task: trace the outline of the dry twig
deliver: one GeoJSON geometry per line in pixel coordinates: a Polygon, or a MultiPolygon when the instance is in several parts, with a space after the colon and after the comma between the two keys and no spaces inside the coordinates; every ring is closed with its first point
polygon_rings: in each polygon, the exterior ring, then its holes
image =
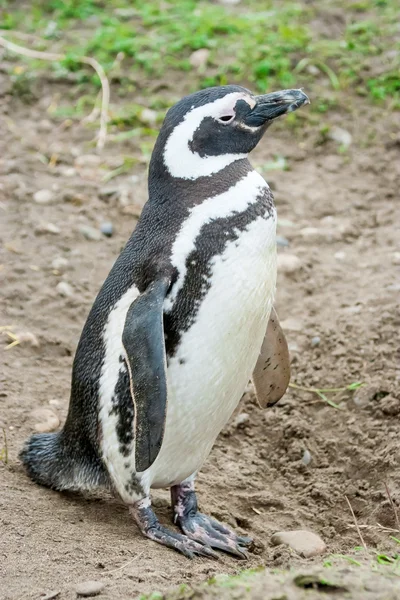
{"type": "MultiPolygon", "coordinates": [[[[110,88],[108,80],[104,70],[100,63],[93,58],[84,56],[75,58],[79,63],[90,65],[95,71],[100,79],[102,90],[102,96],[100,116],[100,126],[97,138],[97,148],[101,149],[104,147],[107,134],[108,111],[110,98],[110,88]]],[[[8,50],[17,54],[31,58],[58,62],[66,59],[68,57],[64,54],[46,52],[29,49],[14,43],[0,36],[0,46],[4,47],[8,50]]]]}
{"type": "Polygon", "coordinates": [[[386,482],[384,482],[385,487],[387,495],[393,511],[398,532],[400,532],[400,523],[398,514],[392,498],[391,495],[389,488],[386,482]]]}
{"type": "Polygon", "coordinates": [[[367,551],[367,547],[364,540],[359,526],[352,507],[350,502],[347,496],[345,494],[345,498],[347,502],[351,512],[355,525],[358,534],[362,545],[365,551],[367,551]]]}

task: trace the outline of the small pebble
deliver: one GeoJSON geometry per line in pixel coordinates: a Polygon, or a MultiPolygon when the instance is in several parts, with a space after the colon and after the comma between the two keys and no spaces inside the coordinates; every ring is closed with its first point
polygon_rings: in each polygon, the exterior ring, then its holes
{"type": "Polygon", "coordinates": [[[349,131],[339,127],[333,126],[328,133],[329,139],[335,141],[341,145],[348,147],[352,144],[352,136],[349,131]]]}
{"type": "Polygon", "coordinates": [[[291,244],[290,243],[288,239],[282,236],[278,235],[276,238],[277,245],[281,247],[287,247],[291,244]]]}
{"type": "Polygon", "coordinates": [[[87,581],[81,583],[76,586],[76,592],[78,596],[87,597],[96,596],[100,594],[103,590],[105,586],[102,582],[98,581],[87,581]]]}
{"type": "Polygon", "coordinates": [[[246,413],[239,413],[235,419],[234,418],[233,426],[237,428],[242,428],[245,424],[249,422],[250,418],[248,414],[246,413]]]}
{"type": "Polygon", "coordinates": [[[40,600],[53,600],[59,596],[61,592],[60,590],[58,591],[54,591],[49,593],[44,596],[42,596],[41,595],[40,600]]]}
{"type": "Polygon", "coordinates": [[[304,324],[302,320],[294,317],[290,317],[285,320],[281,322],[282,329],[292,331],[302,331],[304,328],[304,324]]]}
{"type": "Polygon", "coordinates": [[[141,122],[147,125],[151,126],[155,125],[157,121],[158,113],[154,110],[148,108],[144,108],[141,112],[139,117],[141,122]]]}
{"type": "Polygon", "coordinates": [[[306,449],[303,454],[302,461],[302,463],[306,466],[308,466],[312,460],[311,453],[306,449]]]}
{"type": "Polygon", "coordinates": [[[34,193],[33,198],[36,203],[41,204],[48,204],[53,201],[54,196],[53,192],[47,189],[42,189],[34,193]]]}
{"type": "Polygon", "coordinates": [[[286,254],[279,254],[277,260],[278,268],[278,272],[287,274],[291,274],[299,270],[301,266],[301,261],[296,255],[286,254]]]}
{"type": "Polygon", "coordinates": [[[320,344],[321,340],[322,339],[318,336],[314,336],[311,340],[311,346],[314,347],[318,346],[320,344]]]}
{"type": "Polygon", "coordinates": [[[300,555],[306,558],[322,554],[326,549],[326,545],[322,539],[316,534],[310,531],[302,530],[294,530],[292,531],[285,531],[274,533],[270,541],[274,545],[278,545],[283,544],[288,546],[300,555]]]}
{"type": "Polygon", "coordinates": [[[33,347],[39,347],[40,345],[38,339],[34,333],[27,331],[23,331],[21,332],[16,332],[16,334],[15,334],[19,341],[21,345],[28,344],[29,344],[33,347]]]}
{"type": "Polygon", "coordinates": [[[66,258],[62,257],[57,257],[55,258],[54,258],[51,264],[52,268],[59,271],[63,271],[66,270],[69,265],[69,261],[66,258]]]}
{"type": "Polygon", "coordinates": [[[60,234],[61,230],[59,227],[52,223],[48,222],[49,223],[41,223],[35,230],[36,233],[43,233],[60,234]]]}
{"type": "Polygon", "coordinates": [[[58,293],[62,296],[67,297],[71,297],[74,295],[74,291],[71,285],[64,281],[62,281],[57,284],[56,289],[58,293]]]}
{"type": "Polygon", "coordinates": [[[92,154],[88,154],[84,155],[81,155],[77,156],[75,161],[75,165],[79,167],[94,167],[98,166],[102,163],[103,159],[98,155],[92,154]]]}
{"type": "Polygon", "coordinates": [[[101,239],[101,233],[96,228],[89,226],[83,225],[79,228],[79,232],[87,239],[93,241],[97,241],[101,239]]]}
{"type": "Polygon", "coordinates": [[[52,409],[46,408],[38,408],[31,412],[31,416],[36,422],[34,426],[35,431],[39,433],[44,433],[51,432],[57,429],[60,425],[60,421],[58,417],[52,409]]]}
{"type": "Polygon", "coordinates": [[[334,258],[338,260],[344,260],[346,257],[346,253],[342,251],[339,251],[334,254],[334,258]]]}
{"type": "Polygon", "coordinates": [[[395,265],[400,265],[400,252],[394,252],[392,255],[392,264],[395,265]]]}
{"type": "Polygon", "coordinates": [[[190,65],[196,68],[201,68],[206,66],[210,53],[209,49],[204,48],[202,48],[195,51],[190,55],[189,59],[190,65]]]}
{"type": "Polygon", "coordinates": [[[110,222],[105,222],[101,224],[100,229],[101,233],[107,237],[111,237],[112,236],[114,231],[113,228],[113,224],[110,222]]]}

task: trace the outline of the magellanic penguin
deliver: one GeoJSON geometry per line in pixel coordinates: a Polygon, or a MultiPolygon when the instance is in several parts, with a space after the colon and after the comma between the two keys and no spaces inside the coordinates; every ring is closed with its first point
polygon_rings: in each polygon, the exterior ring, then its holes
{"type": "Polygon", "coordinates": [[[230,85],[202,90],[182,99],[168,111],[153,152],[149,169],[149,197],[135,230],[99,292],[84,327],[73,364],[71,396],[68,417],[61,432],[32,435],[20,455],[31,479],[56,490],[84,490],[106,485],[124,500],[143,534],[190,557],[194,555],[217,556],[213,549],[220,549],[243,558],[251,541],[198,511],[194,482],[216,439],[237,406],[251,378],[261,405],[271,405],[283,395],[289,382],[289,362],[286,342],[273,308],[276,279],[276,212],[269,186],[248,162],[248,154],[254,149],[273,120],[309,102],[302,90],[288,90],[256,96],[243,87],[230,85]],[[170,487],[175,524],[181,528],[183,535],[161,525],[151,508],[150,489],[170,487]]]}

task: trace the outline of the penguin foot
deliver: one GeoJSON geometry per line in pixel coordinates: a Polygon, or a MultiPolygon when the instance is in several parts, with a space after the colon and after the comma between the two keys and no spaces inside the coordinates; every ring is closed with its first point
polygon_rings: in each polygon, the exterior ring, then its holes
{"type": "Polygon", "coordinates": [[[234,532],[214,519],[197,511],[198,509],[196,495],[194,489],[194,484],[191,482],[175,486],[171,490],[174,514],[174,522],[180,526],[185,535],[193,540],[212,548],[218,549],[234,555],[243,559],[248,559],[247,549],[252,546],[253,541],[250,537],[239,536],[234,532]]]}
{"type": "Polygon", "coordinates": [[[150,539],[180,552],[188,558],[192,559],[195,555],[218,559],[218,554],[207,544],[198,542],[188,536],[173,532],[160,524],[151,506],[149,499],[144,499],[139,502],[129,509],[134,517],[142,533],[150,539]]]}

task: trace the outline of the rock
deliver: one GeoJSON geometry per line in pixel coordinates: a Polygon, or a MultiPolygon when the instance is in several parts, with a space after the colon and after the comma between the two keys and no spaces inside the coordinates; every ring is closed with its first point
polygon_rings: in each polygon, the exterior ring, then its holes
{"type": "Polygon", "coordinates": [[[230,6],[234,6],[239,4],[241,0],[218,0],[219,3],[223,5],[230,6]]]}
{"type": "Polygon", "coordinates": [[[105,222],[101,224],[100,229],[101,233],[107,237],[111,237],[113,234],[113,224],[110,222],[105,222]]]}
{"type": "Polygon", "coordinates": [[[291,274],[299,270],[301,266],[301,261],[296,255],[286,254],[279,254],[277,258],[278,272],[287,274],[291,274]]]}
{"type": "Polygon", "coordinates": [[[61,296],[66,297],[71,297],[74,295],[74,291],[71,285],[68,283],[64,281],[60,281],[56,286],[56,290],[61,296]]]}
{"type": "Polygon", "coordinates": [[[303,320],[292,317],[290,317],[285,320],[281,322],[281,325],[284,330],[295,331],[301,331],[304,329],[304,325],[303,320]]]}
{"type": "Polygon", "coordinates": [[[33,198],[34,202],[38,203],[39,204],[48,204],[52,202],[54,198],[54,195],[52,191],[47,189],[41,189],[34,193],[33,198]]]}
{"type": "Polygon", "coordinates": [[[311,64],[307,65],[306,71],[310,74],[314,76],[316,76],[320,74],[320,70],[315,65],[311,64]]]}
{"type": "Polygon", "coordinates": [[[303,454],[302,461],[302,463],[306,466],[308,466],[312,460],[311,453],[306,449],[303,454]]]}
{"type": "Polygon", "coordinates": [[[58,591],[54,591],[49,593],[44,596],[42,596],[41,595],[40,600],[52,600],[56,598],[60,595],[61,591],[59,589],[58,591]]]}
{"type": "Polygon", "coordinates": [[[400,252],[394,252],[392,255],[392,264],[395,265],[400,265],[400,252]]]}
{"type": "Polygon", "coordinates": [[[274,533],[270,541],[274,545],[278,545],[283,544],[288,546],[300,555],[306,558],[315,556],[323,553],[326,549],[326,545],[322,539],[316,534],[310,531],[302,530],[295,530],[291,531],[285,531],[274,533]]]}
{"type": "Polygon", "coordinates": [[[195,51],[190,55],[189,60],[190,63],[192,67],[200,69],[201,68],[206,66],[210,53],[210,52],[207,48],[202,48],[195,51]]]}
{"type": "Polygon", "coordinates": [[[310,240],[315,241],[319,240],[321,237],[321,232],[318,228],[314,227],[308,227],[301,229],[299,233],[302,237],[310,240]]]}
{"type": "Polygon", "coordinates": [[[69,264],[69,262],[66,258],[62,257],[57,257],[55,258],[54,258],[51,264],[52,268],[58,271],[64,271],[68,268],[69,264]]]}
{"type": "Polygon", "coordinates": [[[15,334],[21,345],[28,344],[32,346],[33,347],[37,347],[41,346],[36,335],[31,332],[27,331],[23,331],[21,332],[16,332],[15,334]]]}
{"type": "Polygon", "coordinates": [[[145,124],[150,126],[154,126],[156,124],[158,116],[158,113],[154,110],[148,108],[144,108],[141,112],[139,118],[141,122],[145,124]]]}
{"type": "Polygon", "coordinates": [[[352,144],[352,135],[346,130],[339,127],[335,126],[330,129],[328,133],[328,138],[338,143],[343,146],[348,147],[352,144]]]}
{"type": "Polygon", "coordinates": [[[45,433],[53,431],[57,429],[60,425],[60,421],[58,417],[52,409],[48,408],[38,408],[31,412],[31,416],[36,422],[34,426],[35,431],[39,433],[45,433]]]}
{"type": "Polygon", "coordinates": [[[105,586],[103,582],[97,581],[87,581],[81,583],[76,586],[76,592],[78,596],[86,597],[90,597],[100,595],[103,590],[105,586]]]}
{"type": "Polygon", "coordinates": [[[88,154],[86,155],[82,155],[78,156],[75,160],[75,165],[78,167],[95,167],[99,166],[102,162],[103,159],[98,155],[92,154],[88,154]]]}
{"type": "Polygon", "coordinates": [[[233,426],[236,428],[242,428],[249,422],[250,418],[248,414],[246,413],[241,413],[236,416],[236,417],[233,422],[233,426]]]}
{"type": "Polygon", "coordinates": [[[95,228],[90,226],[84,225],[83,225],[79,227],[79,232],[87,239],[93,241],[97,241],[101,239],[101,233],[95,228]]]}
{"type": "Polygon", "coordinates": [[[283,236],[278,235],[276,238],[276,242],[278,246],[282,247],[286,247],[290,245],[290,243],[288,239],[283,236]]]}
{"type": "Polygon", "coordinates": [[[344,260],[346,257],[346,253],[342,251],[339,251],[334,254],[334,258],[338,260],[344,260]]]}
{"type": "Polygon", "coordinates": [[[311,346],[314,347],[318,346],[320,344],[321,340],[322,339],[318,336],[314,336],[311,340],[311,346]]]}
{"type": "Polygon", "coordinates": [[[49,223],[40,223],[35,229],[35,233],[40,234],[47,233],[56,234],[54,235],[59,234],[61,233],[61,229],[59,227],[52,223],[48,222],[49,223]]]}

